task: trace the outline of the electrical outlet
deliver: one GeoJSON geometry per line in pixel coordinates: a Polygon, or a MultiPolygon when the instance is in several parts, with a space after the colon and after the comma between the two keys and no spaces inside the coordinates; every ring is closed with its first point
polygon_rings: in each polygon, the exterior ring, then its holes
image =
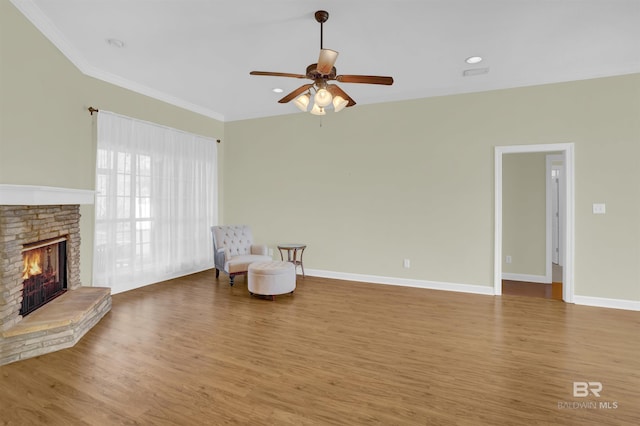
{"type": "Polygon", "coordinates": [[[512,256],[508,255],[506,257],[506,262],[507,264],[511,264],[512,262],[512,256]]]}
{"type": "Polygon", "coordinates": [[[603,203],[594,203],[592,207],[593,211],[593,214],[605,214],[606,212],[606,205],[603,203]]]}
{"type": "Polygon", "coordinates": [[[403,262],[403,267],[406,268],[410,268],[410,259],[404,259],[403,262]]]}

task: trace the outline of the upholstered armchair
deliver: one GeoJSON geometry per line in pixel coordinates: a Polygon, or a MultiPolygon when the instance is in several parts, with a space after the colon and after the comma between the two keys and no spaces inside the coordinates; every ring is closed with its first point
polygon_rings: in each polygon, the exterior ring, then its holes
{"type": "Polygon", "coordinates": [[[234,284],[235,275],[246,274],[251,263],[260,261],[264,262],[273,260],[271,256],[268,256],[268,250],[266,245],[254,244],[251,230],[249,226],[245,225],[229,225],[225,226],[211,226],[216,273],[217,279],[221,270],[225,272],[229,277],[231,286],[235,285],[234,284]]]}

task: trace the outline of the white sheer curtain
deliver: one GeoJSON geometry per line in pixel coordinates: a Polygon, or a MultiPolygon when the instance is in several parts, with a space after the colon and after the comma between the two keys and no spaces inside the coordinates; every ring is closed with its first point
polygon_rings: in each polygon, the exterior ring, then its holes
{"type": "Polygon", "coordinates": [[[215,140],[159,125],[134,119],[101,110],[98,114],[97,141],[94,267],[94,285],[111,287],[113,294],[213,267],[210,226],[217,224],[217,148],[215,140]]]}

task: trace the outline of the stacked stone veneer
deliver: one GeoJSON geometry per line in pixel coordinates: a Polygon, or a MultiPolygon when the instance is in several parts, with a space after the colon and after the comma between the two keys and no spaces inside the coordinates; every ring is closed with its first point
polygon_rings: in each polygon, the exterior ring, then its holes
{"type": "Polygon", "coordinates": [[[0,205],[0,365],[54,351],[74,344],[111,309],[110,288],[81,287],[80,276],[80,260],[79,205],[0,205]],[[22,249],[28,244],[61,237],[67,238],[67,292],[32,313],[24,319],[20,314],[23,284],[23,264],[22,249]],[[73,306],[68,315],[60,314],[61,307],[73,306]]]}

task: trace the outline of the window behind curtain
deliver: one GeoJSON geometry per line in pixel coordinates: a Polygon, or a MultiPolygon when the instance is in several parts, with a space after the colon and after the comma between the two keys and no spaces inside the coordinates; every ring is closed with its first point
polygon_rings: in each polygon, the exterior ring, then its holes
{"type": "Polygon", "coordinates": [[[217,223],[217,149],[216,140],[106,112],[100,111],[98,115],[98,140],[96,170],[95,238],[94,263],[94,285],[111,287],[114,294],[119,292],[213,267],[209,226],[217,223]]]}

